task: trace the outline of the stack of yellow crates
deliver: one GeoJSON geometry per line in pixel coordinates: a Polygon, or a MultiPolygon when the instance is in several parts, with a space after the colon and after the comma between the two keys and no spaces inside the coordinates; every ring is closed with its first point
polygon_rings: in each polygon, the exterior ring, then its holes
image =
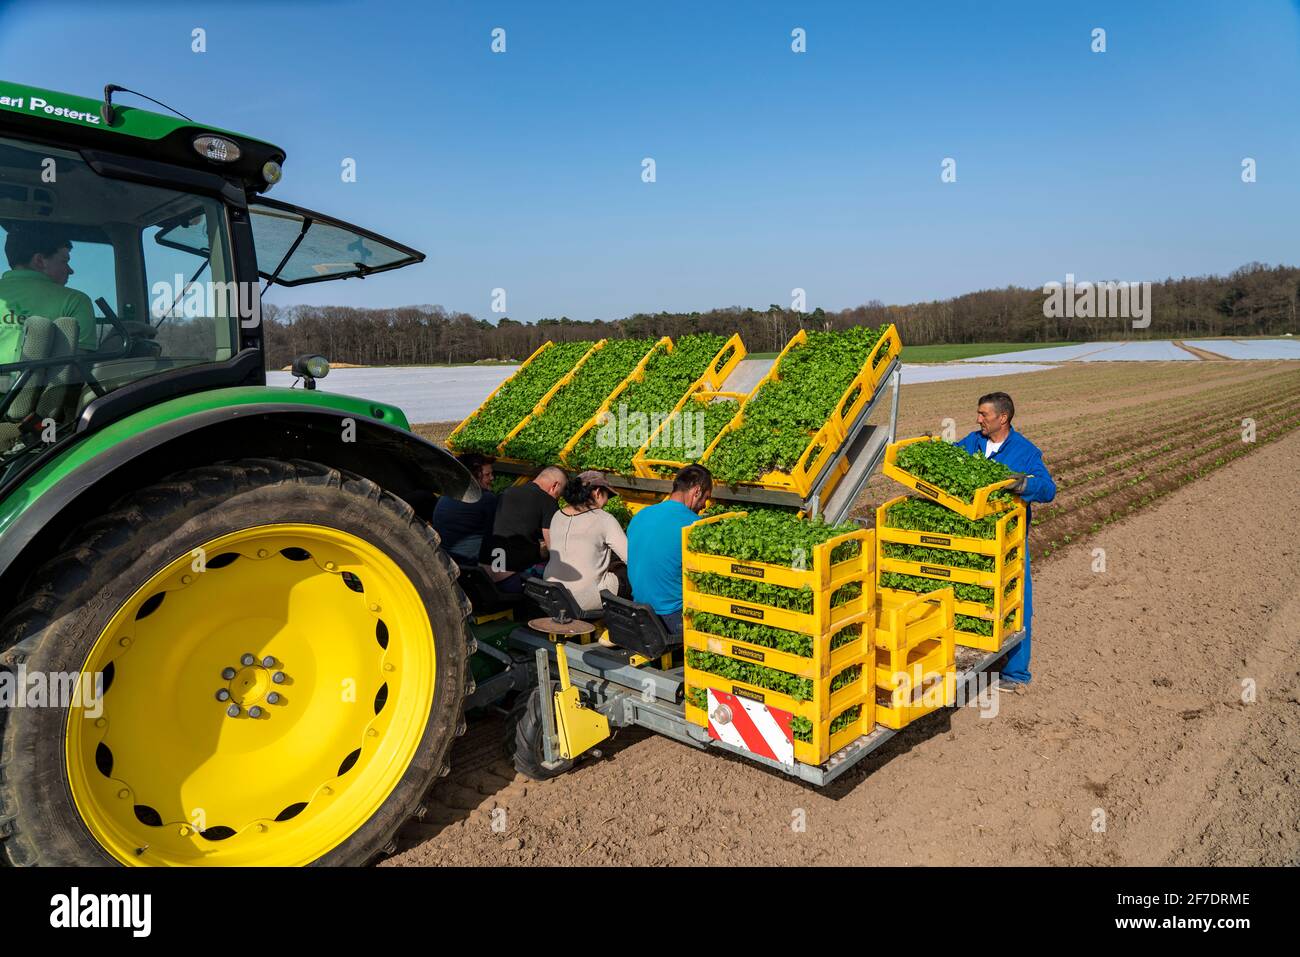
{"type": "Polygon", "coordinates": [[[833,538],[814,547],[806,568],[796,568],[692,551],[689,540],[691,528],[744,516],[744,512],[716,515],[683,531],[686,716],[689,722],[708,728],[722,695],[757,703],[779,728],[789,730],[794,760],[811,765],[823,764],[831,754],[875,727],[875,638],[874,535],[863,528],[833,538]]]}
{"type": "Polygon", "coordinates": [[[875,682],[877,692],[876,721],[886,727],[898,730],[923,715],[955,703],[956,675],[954,629],[954,599],[951,587],[914,595],[896,592],[890,594],[878,593],[875,635],[876,655],[875,682]]]}
{"type": "MultiPolygon", "coordinates": [[[[996,517],[992,538],[988,539],[890,527],[889,510],[909,498],[903,495],[881,505],[876,512],[877,574],[894,573],[935,581],[935,589],[951,585],[955,594],[956,643],[986,651],[998,651],[1005,637],[1023,627],[1025,505],[1019,501],[996,517]]],[[[883,594],[905,596],[912,593],[900,590],[881,588],[883,594]]]]}

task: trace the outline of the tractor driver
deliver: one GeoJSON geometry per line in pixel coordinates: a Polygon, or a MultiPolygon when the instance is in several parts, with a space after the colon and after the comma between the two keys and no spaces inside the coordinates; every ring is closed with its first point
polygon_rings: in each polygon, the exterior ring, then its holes
{"type": "Polygon", "coordinates": [[[0,363],[19,362],[22,352],[22,330],[27,319],[36,315],[53,320],[66,317],[76,320],[79,332],[77,347],[92,352],[98,347],[96,326],[91,300],[85,293],[67,287],[68,279],[75,273],[70,265],[71,242],[55,223],[15,223],[7,234],[5,250],[10,269],[0,277],[0,363]]]}

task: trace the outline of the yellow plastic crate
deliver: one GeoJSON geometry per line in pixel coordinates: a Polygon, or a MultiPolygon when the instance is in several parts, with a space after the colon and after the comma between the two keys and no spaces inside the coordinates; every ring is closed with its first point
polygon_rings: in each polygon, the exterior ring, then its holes
{"type": "Polygon", "coordinates": [[[647,478],[659,478],[659,469],[679,470],[689,463],[656,458],[652,455],[657,437],[666,429],[688,404],[699,400],[709,401],[716,397],[731,398],[742,402],[748,393],[720,392],[722,385],[748,353],[738,333],[734,334],[724,344],[711,361],[707,370],[686,391],[662,423],[651,432],[646,441],[633,456],[633,467],[636,475],[647,478]]]}
{"type": "MultiPolygon", "coordinates": [[[[792,740],[794,760],[814,765],[823,763],[833,752],[861,734],[867,733],[874,723],[874,698],[875,650],[870,648],[866,653],[825,678],[812,679],[811,698],[799,698],[753,683],[722,676],[694,667],[692,651],[706,651],[694,646],[688,636],[686,643],[685,681],[688,688],[722,692],[810,722],[810,741],[792,740]],[[834,719],[855,706],[863,708],[857,718],[832,736],[829,729],[834,719]],[[854,676],[833,692],[830,687],[849,669],[856,669],[854,676]]],[[[687,702],[686,719],[700,726],[708,727],[708,712],[687,702]]]]}
{"type": "MultiPolygon", "coordinates": [[[[1023,576],[1018,576],[1007,588],[995,589],[995,600],[992,605],[953,599],[954,615],[964,615],[992,622],[992,635],[984,635],[957,627],[954,620],[954,631],[956,643],[960,645],[986,651],[998,651],[1006,637],[1023,627],[1023,576]]],[[[909,599],[924,598],[935,593],[918,593],[877,586],[877,594],[879,602],[901,602],[909,599]]],[[[881,642],[882,626],[877,626],[877,644],[881,642]]]]}
{"type": "Polygon", "coordinates": [[[874,570],[874,530],[861,528],[845,533],[813,547],[806,568],[798,569],[782,565],[739,559],[694,551],[689,546],[691,530],[745,516],[747,511],[737,510],[703,518],[682,530],[683,570],[710,572],[750,582],[757,581],[794,588],[808,587],[816,591],[836,588],[841,584],[871,575],[874,570]],[[859,543],[858,554],[832,564],[832,555],[839,546],[855,541],[859,543]]]}
{"type": "MultiPolygon", "coordinates": [[[[901,341],[894,326],[890,325],[869,354],[858,374],[845,390],[835,408],[822,426],[809,434],[809,440],[802,455],[789,472],[771,471],[752,481],[742,481],[734,484],[795,492],[806,498],[827,464],[836,457],[857,417],[883,384],[883,375],[890,359],[901,354],[901,341]]],[[[750,393],[746,400],[752,399],[767,382],[778,377],[781,363],[789,351],[807,341],[806,331],[800,329],[782,351],[767,374],[750,393]]],[[[744,402],[735,417],[720,431],[700,460],[706,467],[713,450],[726,435],[740,428],[744,422],[744,402]]],[[[831,476],[826,489],[828,494],[847,470],[847,463],[831,476]]]]}
{"type": "MultiPolygon", "coordinates": [[[[999,623],[1017,606],[1023,593],[1026,517],[1025,505],[1018,502],[997,519],[994,539],[980,539],[887,527],[887,510],[907,497],[901,496],[881,504],[876,513],[877,574],[891,572],[933,579],[939,588],[945,583],[969,584],[994,590],[995,601],[990,606],[958,600],[956,613],[992,619],[999,623]],[[938,552],[970,552],[991,558],[995,567],[991,571],[972,569],[933,560],[922,562],[886,556],[886,547],[890,544],[918,546],[938,552]],[[1016,589],[1008,596],[1005,589],[1013,582],[1016,589]]],[[[970,646],[997,650],[1004,630],[996,626],[994,636],[982,636],[972,632],[961,631],[962,637],[977,640],[970,646]]]]}
{"type": "MultiPolygon", "coordinates": [[[[453,452],[457,452],[456,437],[475,416],[492,402],[499,392],[518,376],[522,374],[533,361],[544,352],[556,346],[553,341],[547,341],[537,348],[515,371],[512,375],[499,384],[477,408],[462,420],[447,438],[446,445],[453,452]]],[[[544,403],[554,391],[554,386],[539,402],[544,403]]]]}
{"type": "Polygon", "coordinates": [[[1011,553],[1024,544],[1027,527],[1025,505],[1018,500],[999,517],[995,525],[995,536],[991,539],[954,536],[939,532],[909,530],[890,527],[886,524],[888,510],[895,505],[908,499],[907,494],[885,501],[876,511],[877,539],[879,543],[888,542],[954,551],[967,551],[991,557],[1003,562],[1007,561],[1011,553]]]}
{"type": "Polygon", "coordinates": [[[571,382],[590,358],[608,343],[607,338],[594,343],[590,349],[575,363],[574,367],[551,387],[528,414],[511,430],[497,447],[497,457],[499,461],[531,467],[535,464],[501,455],[501,451],[533,418],[541,413],[554,395],[571,382]]]}
{"type": "Polygon", "coordinates": [[[689,406],[708,403],[716,399],[731,399],[742,403],[749,394],[714,390],[708,383],[700,381],[694,384],[691,389],[677,404],[667,418],[651,432],[647,440],[633,457],[634,470],[638,476],[646,478],[663,478],[662,470],[676,473],[690,463],[655,456],[654,451],[658,443],[658,436],[671,430],[675,419],[689,406]]]}
{"type": "Polygon", "coordinates": [[[954,667],[943,674],[934,676],[923,687],[915,689],[901,688],[893,690],[877,689],[875,711],[877,723],[891,729],[900,730],[919,718],[934,712],[940,708],[954,706],[956,699],[956,671],[954,667]]]}
{"type": "Polygon", "coordinates": [[[802,677],[817,679],[836,674],[871,651],[874,646],[873,614],[864,613],[828,634],[809,637],[811,653],[807,656],[740,639],[710,633],[704,626],[696,627],[689,611],[685,611],[685,645],[696,649],[762,665],[802,677]],[[832,649],[830,645],[835,636],[848,629],[857,629],[857,635],[832,649]]]}
{"type": "Polygon", "coordinates": [[[802,570],[776,565],[695,552],[689,546],[691,528],[745,515],[745,512],[729,512],[706,519],[682,529],[684,609],[703,611],[816,636],[827,635],[874,609],[874,532],[860,528],[813,547],[809,568],[802,570]],[[742,600],[708,594],[700,590],[691,579],[691,573],[713,573],[736,581],[757,582],[788,588],[809,588],[812,592],[812,610],[806,613],[748,600],[742,600]],[[851,541],[859,541],[859,554],[832,565],[831,556],[836,547],[851,541]],[[860,587],[860,595],[832,608],[831,601],[840,588],[857,583],[860,587]]]}
{"type": "Polygon", "coordinates": [[[664,336],[644,355],[633,370],[610,394],[594,413],[567,442],[560,451],[560,462],[569,466],[568,457],[588,431],[601,425],[607,412],[616,405],[618,399],[631,383],[642,381],[645,377],[645,368],[659,350],[673,351],[674,346],[670,337],[664,336]]]}
{"type": "Polygon", "coordinates": [[[1008,499],[989,501],[989,494],[1014,484],[1015,479],[1008,479],[977,489],[971,503],[967,503],[920,479],[903,470],[897,463],[898,453],[902,448],[920,442],[944,440],[930,436],[922,436],[898,441],[887,446],[882,471],[884,475],[894,480],[972,521],[1013,508],[1020,501],[1013,497],[1008,499]]]}
{"type": "Polygon", "coordinates": [[[877,648],[875,685],[879,688],[894,691],[905,684],[909,687],[921,687],[929,677],[938,674],[945,674],[955,666],[955,643],[951,632],[945,636],[929,639],[907,650],[888,650],[877,648]]]}
{"type": "Polygon", "coordinates": [[[936,591],[920,594],[887,589],[877,589],[875,641],[877,647],[889,652],[906,652],[925,641],[953,635],[955,619],[955,602],[952,589],[939,587],[936,591]]]}
{"type": "MultiPolygon", "coordinates": [[[[859,737],[872,732],[876,723],[876,700],[874,695],[868,695],[861,700],[844,707],[829,718],[820,734],[818,726],[814,724],[808,736],[811,740],[803,741],[796,735],[793,742],[795,760],[801,763],[815,765],[824,763],[827,758],[859,737]],[[859,712],[845,721],[838,720],[856,708],[859,712]]],[[[684,704],[685,716],[688,723],[701,727],[708,727],[708,711],[693,704],[689,686],[684,704]]]]}

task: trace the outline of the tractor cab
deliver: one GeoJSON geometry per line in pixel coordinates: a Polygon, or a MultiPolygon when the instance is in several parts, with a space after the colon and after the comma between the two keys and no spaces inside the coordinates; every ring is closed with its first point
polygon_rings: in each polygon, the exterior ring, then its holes
{"type": "Polygon", "coordinates": [[[226,386],[265,385],[260,298],[272,283],[289,286],[370,275],[423,260],[413,249],[318,213],[259,195],[279,180],[284,153],[272,145],[156,114],[0,82],[0,285],[0,482],[67,439],[170,395],[226,386]]]}

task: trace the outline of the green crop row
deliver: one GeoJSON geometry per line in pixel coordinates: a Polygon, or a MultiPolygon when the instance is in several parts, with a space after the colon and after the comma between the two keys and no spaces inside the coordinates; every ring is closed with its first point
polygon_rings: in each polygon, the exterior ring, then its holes
{"type": "Polygon", "coordinates": [[[698,688],[688,687],[685,692],[685,698],[695,707],[707,711],[708,707],[707,690],[702,688],[698,688]]]}
{"type": "MultiPolygon", "coordinates": [[[[955,617],[955,630],[991,637],[993,633],[993,621],[986,619],[957,613],[955,617]]],[[[1015,612],[1014,610],[1004,618],[1004,629],[1008,629],[1014,624],[1015,612]]]]}
{"type": "Polygon", "coordinates": [[[540,413],[532,419],[501,451],[509,457],[537,464],[556,464],[562,448],[596,411],[614,389],[632,372],[655,342],[648,339],[607,340],[603,347],[593,352],[572,380],[554,394],[540,413]]]}
{"type": "Polygon", "coordinates": [[[994,558],[976,553],[886,542],[882,544],[882,553],[884,557],[913,562],[971,569],[987,572],[995,571],[996,563],[994,558]]]}
{"type": "Polygon", "coordinates": [[[841,671],[831,679],[830,688],[830,692],[833,694],[859,678],[862,672],[862,665],[853,665],[841,671]]]}
{"type": "MultiPolygon", "coordinates": [[[[859,718],[861,714],[861,705],[854,705],[832,719],[827,733],[832,736],[847,727],[859,718]]],[[[792,720],[792,731],[794,739],[811,744],[813,727],[812,720],[800,716],[795,716],[792,720]]]]}
{"type": "MultiPolygon", "coordinates": [[[[819,519],[809,520],[779,509],[751,509],[747,515],[694,526],[689,533],[688,548],[695,552],[789,567],[798,570],[812,570],[814,548],[834,538],[856,531],[859,527],[853,523],[830,525],[819,519]]],[[[861,540],[840,543],[832,552],[832,563],[842,562],[861,553],[861,540]]]]}
{"type": "MultiPolygon", "coordinates": [[[[730,640],[742,641],[811,659],[813,653],[813,638],[805,634],[758,623],[750,622],[705,612],[690,612],[692,628],[705,633],[730,640]]],[[[831,636],[828,650],[833,651],[861,636],[861,624],[854,624],[840,629],[831,636]]]]}
{"type": "Polygon", "coordinates": [[[608,501],[604,508],[604,510],[614,516],[625,531],[632,518],[632,513],[630,509],[621,497],[615,496],[608,501]]]}
{"type": "Polygon", "coordinates": [[[598,427],[589,430],[567,459],[575,469],[601,469],[628,474],[632,471],[632,459],[636,451],[649,437],[653,421],[666,418],[693,383],[708,371],[710,363],[726,341],[724,337],[708,334],[684,336],[676,342],[673,350],[658,349],[646,364],[643,379],[630,383],[618,397],[610,413],[625,418],[623,431],[628,441],[611,443],[605,431],[598,427]]]}
{"type": "MultiPolygon", "coordinates": [[[[1001,516],[993,515],[974,521],[969,520],[934,502],[919,498],[904,498],[885,510],[885,522],[887,527],[914,531],[933,532],[950,536],[992,540],[996,538],[996,525],[1001,516]]],[[[1013,518],[1008,525],[1008,535],[1017,529],[1019,518],[1013,518]]]]}
{"type": "Polygon", "coordinates": [[[812,700],[813,684],[811,679],[801,677],[763,665],[743,661],[712,653],[687,649],[687,664],[690,668],[719,676],[732,681],[738,681],[781,693],[798,700],[812,700]]]}
{"type": "Polygon", "coordinates": [[[925,593],[952,586],[956,600],[990,604],[994,601],[994,589],[962,583],[941,582],[934,579],[891,572],[880,572],[878,584],[882,587],[918,593],[925,593]]]}
{"type": "Polygon", "coordinates": [[[750,622],[705,612],[694,611],[690,613],[693,628],[702,632],[731,640],[742,641],[807,658],[813,657],[813,640],[811,636],[758,623],[750,622]]]}
{"type": "MultiPolygon", "coordinates": [[[[795,588],[733,578],[710,572],[688,572],[689,579],[699,591],[705,594],[809,614],[813,613],[814,592],[809,586],[795,588]]],[[[849,582],[837,589],[831,596],[830,607],[837,607],[855,599],[862,594],[861,582],[849,582]]]]}
{"type": "Polygon", "coordinates": [[[773,378],[762,385],[744,407],[744,421],[740,427],[724,436],[706,462],[716,479],[727,483],[756,479],[773,470],[789,472],[807,449],[812,434],[828,420],[887,327],[877,329],[861,326],[838,332],[810,332],[806,342],[785,354],[773,378]]]}
{"type": "Polygon", "coordinates": [[[496,393],[476,411],[456,436],[454,442],[457,451],[492,454],[511,430],[531,412],[547,391],[567,373],[595,343],[589,342],[571,342],[553,345],[516,372],[496,393]]]}
{"type": "MultiPolygon", "coordinates": [[[[975,490],[1010,478],[1011,470],[1003,464],[986,458],[980,454],[971,454],[955,444],[937,440],[913,443],[899,450],[896,464],[904,471],[967,503],[973,502],[975,490]]],[[[1005,490],[1000,490],[988,496],[993,500],[1009,498],[1011,494],[1005,490]]]]}
{"type": "Polygon", "coordinates": [[[858,638],[861,637],[863,627],[860,623],[846,626],[840,629],[832,635],[830,642],[830,649],[832,652],[858,638]]]}

